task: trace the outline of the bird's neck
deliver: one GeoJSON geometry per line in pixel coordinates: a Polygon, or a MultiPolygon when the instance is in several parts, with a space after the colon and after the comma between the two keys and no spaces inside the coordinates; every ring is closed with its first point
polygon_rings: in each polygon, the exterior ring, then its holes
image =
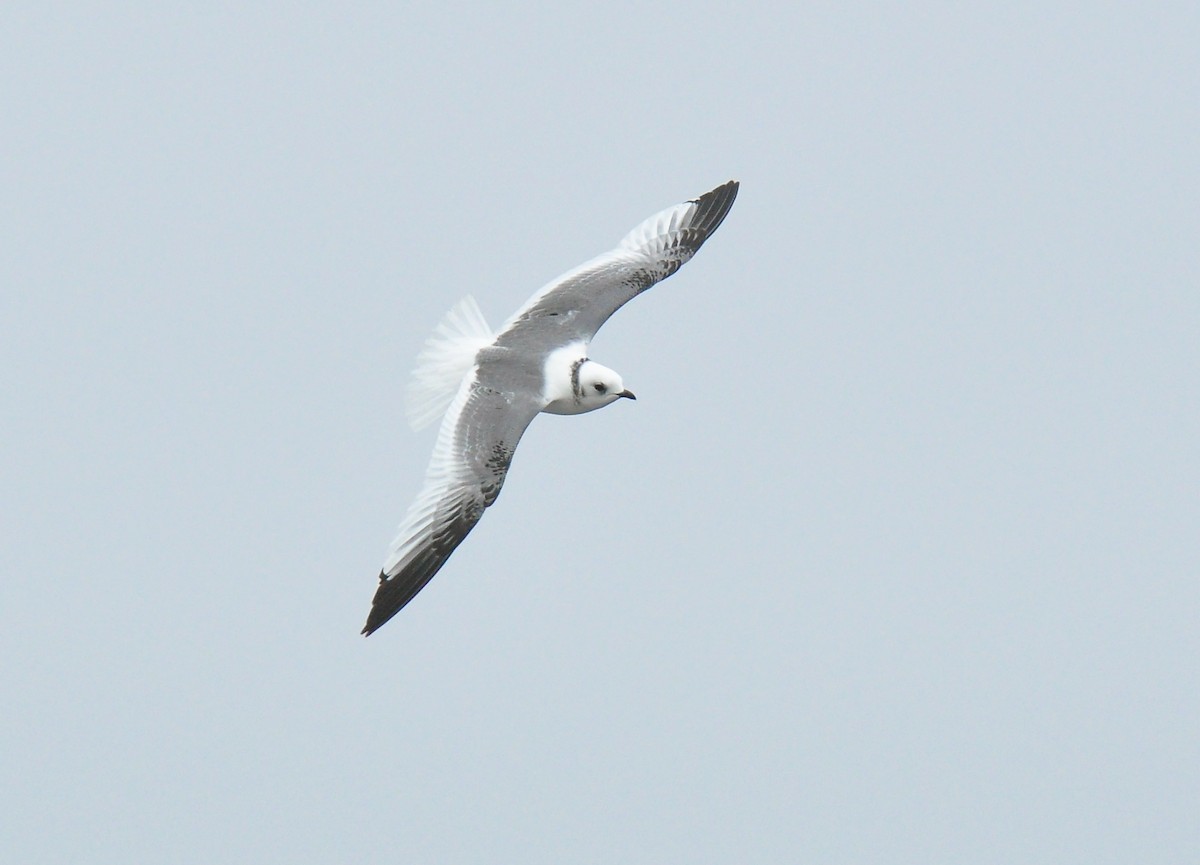
{"type": "Polygon", "coordinates": [[[587,345],[582,342],[575,342],[559,348],[547,355],[543,368],[543,399],[545,403],[543,411],[559,414],[573,414],[588,410],[581,405],[582,394],[579,385],[579,368],[587,359],[587,345]]]}

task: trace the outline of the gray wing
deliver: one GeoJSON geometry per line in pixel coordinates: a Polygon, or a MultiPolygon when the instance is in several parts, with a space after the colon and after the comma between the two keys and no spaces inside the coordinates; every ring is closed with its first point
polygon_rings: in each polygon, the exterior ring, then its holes
{"type": "Polygon", "coordinates": [[[520,437],[540,409],[540,381],[533,374],[510,368],[502,362],[492,363],[480,362],[464,380],[443,420],[422,489],[399,528],[384,565],[363,634],[370,635],[403,608],[433,578],[499,494],[520,437]]]}
{"type": "Polygon", "coordinates": [[[590,342],[595,333],[614,312],[634,297],[672,274],[688,261],[719,226],[733,205],[740,184],[730,181],[697,198],[667,209],[647,219],[625,237],[617,248],[594,259],[558,278],[537,292],[509,321],[501,331],[496,343],[502,346],[559,345],[575,340],[590,342]]]}

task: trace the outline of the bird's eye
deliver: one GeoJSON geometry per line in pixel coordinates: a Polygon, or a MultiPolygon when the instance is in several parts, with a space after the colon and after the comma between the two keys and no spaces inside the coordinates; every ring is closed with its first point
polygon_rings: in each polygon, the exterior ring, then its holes
{"type": "Polygon", "coordinates": [[[598,383],[593,386],[597,392],[603,394],[606,392],[607,388],[605,384],[601,383],[598,383]]]}

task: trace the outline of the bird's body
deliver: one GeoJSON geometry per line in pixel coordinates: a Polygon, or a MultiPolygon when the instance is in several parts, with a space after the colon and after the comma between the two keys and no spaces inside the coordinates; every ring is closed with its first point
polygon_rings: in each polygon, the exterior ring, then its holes
{"type": "Polygon", "coordinates": [[[540,290],[493,335],[472,299],[466,298],[447,314],[420,356],[409,396],[409,417],[414,427],[424,426],[445,410],[423,489],[409,509],[385,561],[364,633],[369,635],[404,607],[432,578],[498,495],[519,439],[537,413],[576,414],[598,409],[623,397],[634,399],[617,373],[587,358],[588,344],[601,325],[626,302],[675,271],[693,255],[724,219],[737,195],[738,183],[731,181],[702,196],[656,214],[639,225],[615,249],[563,275],[540,290]]]}

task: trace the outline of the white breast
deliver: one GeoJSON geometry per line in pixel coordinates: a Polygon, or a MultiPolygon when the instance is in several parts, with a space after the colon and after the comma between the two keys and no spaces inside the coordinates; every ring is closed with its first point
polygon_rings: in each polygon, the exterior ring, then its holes
{"type": "Polygon", "coordinates": [[[575,342],[555,350],[547,356],[543,369],[543,397],[547,404],[542,410],[547,413],[560,414],[577,414],[588,410],[592,407],[580,405],[572,383],[572,371],[580,361],[587,357],[587,345],[582,342],[575,342]]]}

